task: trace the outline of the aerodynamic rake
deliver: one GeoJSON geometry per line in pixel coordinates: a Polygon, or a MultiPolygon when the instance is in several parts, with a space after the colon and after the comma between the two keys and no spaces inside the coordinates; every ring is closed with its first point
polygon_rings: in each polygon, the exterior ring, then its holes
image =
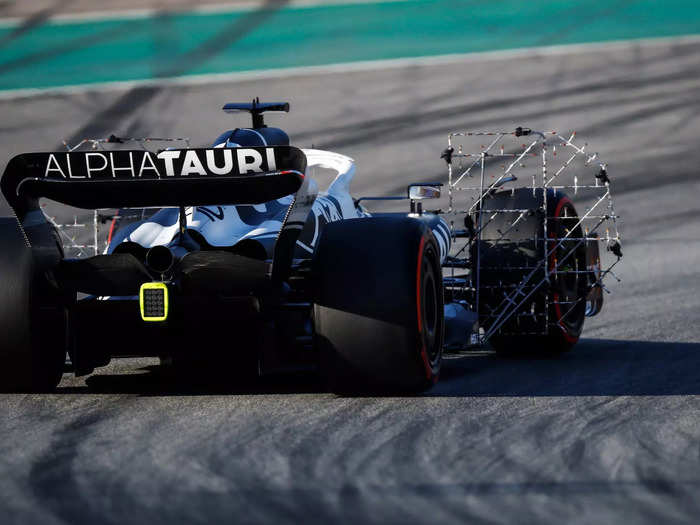
{"type": "Polygon", "coordinates": [[[543,132],[520,127],[511,132],[457,132],[448,134],[448,146],[442,155],[448,166],[448,193],[453,239],[452,250],[444,266],[449,269],[444,278],[446,292],[466,303],[477,313],[479,326],[472,339],[472,344],[484,344],[494,335],[524,335],[523,331],[512,334],[507,329],[527,317],[528,335],[547,335],[555,325],[550,318],[550,305],[561,313],[556,322],[561,322],[583,301],[587,301],[586,316],[595,315],[603,303],[594,299],[605,290],[604,279],[609,275],[617,279],[613,271],[622,254],[607,168],[599,159],[598,154],[587,152],[587,144],[577,145],[575,132],[566,137],[556,132],[543,132]],[[547,298],[547,307],[535,308],[536,301],[555,279],[575,278],[578,273],[593,276],[587,294],[573,301],[561,300],[556,296],[547,298]],[[528,264],[516,266],[499,263],[498,268],[486,266],[482,251],[485,245],[494,250],[514,243],[523,251],[535,246],[541,255],[531,254],[528,264]],[[494,208],[487,206],[495,192],[514,192],[519,188],[530,188],[536,206],[517,208],[494,208]],[[601,240],[613,258],[604,268],[600,260],[587,261],[586,269],[571,264],[583,246],[601,240]],[[547,200],[563,193],[574,199],[580,210],[578,216],[560,216],[553,212],[547,200]],[[543,227],[525,243],[511,239],[528,218],[541,215],[543,227]],[[497,270],[517,276],[512,282],[484,282],[483,273],[497,270]],[[464,229],[454,227],[462,222],[464,229]]]}

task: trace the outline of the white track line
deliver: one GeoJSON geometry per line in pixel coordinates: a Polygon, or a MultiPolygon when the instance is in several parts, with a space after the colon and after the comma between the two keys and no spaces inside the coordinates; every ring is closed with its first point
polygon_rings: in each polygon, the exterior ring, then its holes
{"type": "Polygon", "coordinates": [[[521,48],[506,50],[405,58],[351,62],[322,65],[197,75],[162,78],[73,85],[45,88],[31,88],[0,91],[0,100],[9,100],[42,96],[82,94],[87,92],[128,90],[136,87],[169,86],[189,86],[236,83],[264,79],[273,79],[359,72],[368,72],[409,67],[457,64],[527,57],[541,57],[627,49],[631,47],[656,47],[669,44],[690,44],[700,42],[700,35],[688,35],[679,37],[665,37],[579,44],[521,48]]]}

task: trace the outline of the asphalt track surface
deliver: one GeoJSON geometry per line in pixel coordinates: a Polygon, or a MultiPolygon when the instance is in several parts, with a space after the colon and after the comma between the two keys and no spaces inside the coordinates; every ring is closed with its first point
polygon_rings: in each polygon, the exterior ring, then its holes
{"type": "Polygon", "coordinates": [[[449,130],[510,129],[519,124],[544,129],[577,130],[609,163],[618,212],[623,216],[624,260],[602,315],[588,322],[582,341],[571,354],[555,359],[504,359],[487,353],[448,359],[440,383],[424,396],[388,398],[341,398],[325,392],[312,378],[268,378],[253,386],[219,385],[204,388],[176,382],[150,360],[119,360],[85,380],[65,376],[56,395],[0,395],[0,514],[3,523],[250,523],[263,522],[466,523],[668,523],[695,522],[700,511],[700,336],[697,325],[700,311],[700,147],[700,43],[672,44],[515,59],[204,86],[154,88],[0,102],[0,151],[4,160],[17,151],[58,148],[60,138],[76,139],[118,131],[127,135],[188,133],[196,144],[206,144],[233,121],[219,110],[221,102],[252,98],[291,100],[293,113],[279,119],[297,144],[332,149],[354,156],[359,165],[354,193],[392,194],[414,180],[445,176],[439,156],[449,130]]]}

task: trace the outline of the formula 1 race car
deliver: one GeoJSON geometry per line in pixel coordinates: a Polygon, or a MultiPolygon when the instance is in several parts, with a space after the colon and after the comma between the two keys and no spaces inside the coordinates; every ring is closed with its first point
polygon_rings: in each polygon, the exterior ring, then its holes
{"type": "Polygon", "coordinates": [[[570,349],[579,338],[585,317],[597,314],[602,306],[603,279],[622,256],[605,165],[592,169],[595,158],[568,138],[521,128],[508,132],[450,134],[446,151],[448,201],[446,210],[425,210],[425,201],[444,199],[442,182],[410,184],[403,196],[410,208],[405,213],[369,213],[363,203],[383,197],[353,199],[349,190],[356,168],[351,158],[337,153],[292,147],[284,130],[264,126],[264,112],[288,112],[289,104],[255,102],[224,105],[225,112],[251,112],[253,127],[225,131],[209,148],[125,149],[133,139],[111,138],[87,141],[68,151],[17,155],[7,165],[0,186],[17,217],[0,219],[0,310],[1,390],[46,391],[59,384],[68,353],[75,375],[85,375],[119,356],[155,356],[188,370],[208,362],[231,377],[304,368],[316,368],[333,391],[423,391],[438,380],[443,354],[489,343],[498,351],[559,353],[570,349]],[[112,222],[106,246],[90,257],[64,257],[63,230],[40,208],[40,198],[91,211],[112,222]],[[602,268],[599,247],[602,242],[617,259],[607,268],[602,268]],[[583,199],[587,211],[580,216],[564,189],[583,199]],[[316,172],[333,174],[331,185],[319,190],[316,172]],[[458,141],[489,140],[471,153],[458,141]],[[564,172],[576,168],[573,183],[562,184],[564,172]],[[466,207],[457,207],[458,195],[472,195],[466,207]],[[516,188],[519,174],[529,185],[516,188]],[[562,163],[555,167],[558,146],[562,163]],[[94,148],[78,150],[86,142],[94,148]]]}

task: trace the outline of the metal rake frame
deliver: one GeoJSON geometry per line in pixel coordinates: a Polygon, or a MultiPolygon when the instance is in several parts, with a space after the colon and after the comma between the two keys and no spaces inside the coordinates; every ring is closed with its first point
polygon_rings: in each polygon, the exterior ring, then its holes
{"type": "MultiPolygon", "coordinates": [[[[448,146],[443,155],[448,167],[448,214],[472,217],[491,193],[506,184],[517,183],[528,159],[537,158],[539,164],[527,174],[528,184],[518,186],[532,188],[533,194],[540,188],[543,196],[541,206],[535,209],[496,209],[477,214],[477,224],[472,224],[472,231],[456,230],[452,220],[453,249],[444,266],[451,273],[445,277],[445,287],[457,298],[468,304],[476,312],[479,326],[471,343],[484,344],[516,314],[542,318],[537,335],[547,335],[550,329],[549,305],[553,302],[568,308],[557,321],[565,319],[585,297],[572,301],[547,301],[541,314],[523,312],[523,307],[531,301],[534,294],[558,275],[577,273],[594,274],[595,280],[589,288],[598,287],[609,293],[602,281],[609,275],[619,280],[612,271],[621,258],[620,240],[606,165],[598,162],[596,171],[591,170],[599,154],[586,152],[587,144],[577,145],[575,131],[567,137],[553,131],[544,132],[518,127],[514,131],[484,132],[457,132],[448,134],[448,146]],[[526,271],[525,276],[516,284],[481,287],[481,241],[500,243],[525,217],[537,212],[544,214],[542,239],[534,238],[535,242],[542,241],[543,251],[538,263],[530,266],[509,269],[526,271]],[[563,236],[557,237],[548,232],[547,189],[566,192],[573,198],[585,190],[593,201],[571,226],[563,236]],[[583,243],[602,241],[617,258],[605,268],[575,270],[565,269],[564,264],[583,243]],[[482,291],[487,287],[503,289],[503,297],[499,305],[485,313],[481,301],[482,291]],[[498,215],[508,214],[510,224],[494,238],[484,238],[481,233],[498,215]],[[481,145],[478,152],[465,151],[463,141],[470,137],[488,137],[489,143],[481,145]],[[473,203],[457,210],[457,196],[463,193],[471,193],[473,203]],[[487,175],[499,160],[505,162],[500,173],[487,184],[487,175]],[[511,138],[526,138],[525,144],[506,150],[505,142],[511,138]],[[567,252],[555,260],[554,266],[548,263],[565,242],[567,252]],[[566,159],[558,164],[551,159],[557,155],[557,147],[564,150],[566,159]],[[575,161],[582,161],[581,172],[574,171],[575,161]],[[472,261],[472,246],[476,241],[476,261],[472,261]],[[467,269],[465,274],[457,276],[454,269],[467,269]],[[576,237],[572,234],[580,228],[584,235],[576,237]],[[478,172],[478,184],[464,184],[475,179],[478,172]],[[460,246],[459,239],[467,239],[460,246]]],[[[586,313],[593,311],[588,304],[586,313]]]]}

